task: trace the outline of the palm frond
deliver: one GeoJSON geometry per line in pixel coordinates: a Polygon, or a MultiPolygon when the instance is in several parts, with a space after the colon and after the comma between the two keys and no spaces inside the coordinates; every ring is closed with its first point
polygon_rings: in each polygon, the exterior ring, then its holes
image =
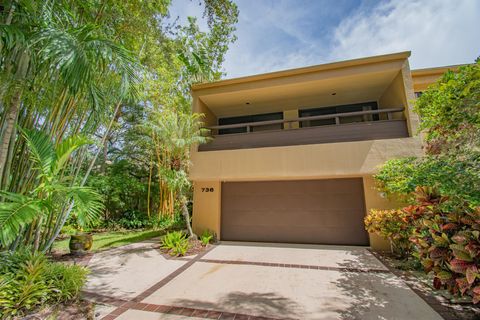
{"type": "Polygon", "coordinates": [[[17,46],[21,45],[25,43],[25,35],[22,29],[15,25],[6,25],[2,24],[0,27],[0,47],[4,50],[10,50],[17,46]]]}
{"type": "Polygon", "coordinates": [[[62,80],[70,89],[72,93],[77,92],[82,89],[88,90],[88,85],[93,82],[95,74],[99,74],[116,73],[120,74],[122,80],[121,87],[122,94],[126,94],[134,83],[138,82],[136,70],[137,64],[129,51],[122,46],[101,37],[97,35],[97,26],[90,24],[78,27],[66,29],[58,29],[52,26],[44,28],[37,33],[32,41],[34,45],[38,46],[40,59],[48,70],[59,70],[62,80]]]}
{"type": "Polygon", "coordinates": [[[76,216],[78,224],[83,227],[85,227],[97,221],[101,215],[102,211],[104,207],[102,200],[102,196],[89,187],[70,187],[68,192],[68,196],[72,198],[74,202],[73,214],[76,216]]]}
{"type": "Polygon", "coordinates": [[[78,135],[75,136],[71,136],[65,139],[56,147],[55,151],[56,155],[56,159],[53,170],[53,174],[55,175],[60,172],[69,158],[72,153],[78,149],[83,146],[92,143],[89,139],[84,136],[78,135]]]}
{"type": "Polygon", "coordinates": [[[0,242],[3,247],[7,246],[12,243],[20,231],[21,227],[32,222],[41,212],[38,200],[29,197],[7,192],[1,192],[0,194],[10,201],[0,203],[0,242]]]}
{"type": "Polygon", "coordinates": [[[23,136],[27,142],[31,156],[31,158],[45,176],[51,173],[53,163],[54,163],[56,155],[55,154],[54,148],[49,136],[45,133],[37,130],[23,129],[18,129],[21,131],[23,136]]]}

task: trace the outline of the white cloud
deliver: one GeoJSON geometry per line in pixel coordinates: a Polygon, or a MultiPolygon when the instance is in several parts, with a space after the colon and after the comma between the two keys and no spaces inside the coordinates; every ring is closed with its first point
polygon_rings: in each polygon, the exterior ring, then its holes
{"type": "MultiPolygon", "coordinates": [[[[256,74],[341,60],[402,51],[413,51],[410,60],[412,68],[420,68],[473,62],[476,57],[480,55],[480,0],[388,0],[377,3],[369,0],[260,0],[234,0],[239,7],[240,13],[237,28],[238,41],[230,46],[224,66],[228,78],[256,74]]],[[[201,19],[203,8],[196,0],[174,0],[171,8],[172,16],[179,16],[183,23],[188,15],[198,17],[202,30],[206,29],[205,19],[201,19]]]]}
{"type": "Polygon", "coordinates": [[[443,0],[416,1],[394,0],[377,6],[369,12],[360,11],[342,21],[335,31],[335,40],[329,58],[333,60],[361,57],[380,54],[412,50],[410,61],[412,68],[418,68],[429,67],[473,62],[480,53],[480,1],[474,0],[451,1],[443,0]]]}
{"type": "MultiPolygon", "coordinates": [[[[363,3],[352,13],[344,15],[335,25],[325,21],[331,15],[339,14],[340,10],[347,11],[348,6],[331,5],[331,1],[323,2],[316,6],[310,3],[296,1],[290,2],[280,1],[270,5],[260,2],[239,1],[240,17],[237,34],[239,40],[230,48],[225,64],[228,77],[261,73],[334,61],[402,51],[413,51],[410,60],[412,68],[420,68],[473,62],[476,57],[480,55],[480,0],[428,0],[420,1],[392,0],[387,2],[382,2],[373,7],[363,3]],[[317,37],[309,31],[316,25],[317,37]]],[[[354,0],[350,5],[357,4],[354,0]]]]}

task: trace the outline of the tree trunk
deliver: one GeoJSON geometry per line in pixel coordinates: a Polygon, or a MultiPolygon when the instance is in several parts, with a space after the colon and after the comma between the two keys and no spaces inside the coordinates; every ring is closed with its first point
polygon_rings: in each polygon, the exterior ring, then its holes
{"type": "Polygon", "coordinates": [[[41,229],[42,227],[43,217],[40,217],[37,224],[35,234],[34,240],[33,251],[36,252],[39,250],[40,242],[41,229]]]}
{"type": "Polygon", "coordinates": [[[0,181],[2,179],[7,162],[8,156],[9,146],[12,140],[12,137],[16,123],[17,116],[20,108],[21,95],[21,91],[19,89],[14,95],[9,109],[6,114],[6,128],[1,142],[0,157],[0,181]]]}
{"type": "Polygon", "coordinates": [[[189,234],[189,238],[197,240],[198,238],[196,234],[194,234],[190,223],[190,217],[187,205],[186,197],[182,195],[180,197],[182,205],[182,213],[186,222],[186,226],[189,234]]]}
{"type": "MultiPolygon", "coordinates": [[[[7,190],[10,180],[9,180],[13,157],[14,156],[15,148],[16,144],[15,144],[17,132],[17,127],[15,126],[14,125],[13,132],[11,135],[10,143],[9,147],[6,161],[5,166],[3,170],[2,175],[0,175],[0,190],[7,190]]],[[[15,123],[18,123],[18,115],[17,113],[17,118],[15,119],[15,123]]]]}

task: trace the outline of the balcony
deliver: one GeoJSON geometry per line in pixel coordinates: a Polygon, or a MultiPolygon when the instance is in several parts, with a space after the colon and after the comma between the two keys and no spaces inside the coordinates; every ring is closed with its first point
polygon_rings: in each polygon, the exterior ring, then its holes
{"type": "Polygon", "coordinates": [[[206,127],[210,129],[212,140],[199,146],[198,151],[209,151],[243,149],[284,146],[288,146],[342,142],[387,139],[408,137],[409,135],[406,121],[403,116],[404,108],[392,108],[388,109],[371,110],[302,117],[290,119],[263,121],[206,127]],[[233,129],[240,128],[246,131],[242,133],[218,134],[227,129],[233,129]],[[255,131],[255,128],[269,128],[281,125],[284,129],[255,131]],[[329,119],[332,124],[311,126],[307,126],[314,122],[328,122],[329,119]]]}

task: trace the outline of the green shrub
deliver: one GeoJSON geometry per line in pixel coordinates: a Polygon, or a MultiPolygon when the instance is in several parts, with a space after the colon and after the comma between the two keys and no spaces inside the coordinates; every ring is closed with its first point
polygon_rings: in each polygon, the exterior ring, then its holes
{"type": "Polygon", "coordinates": [[[29,250],[25,249],[14,253],[2,253],[0,259],[0,318],[7,319],[15,316],[19,316],[36,308],[61,301],[66,301],[77,297],[80,290],[84,284],[86,279],[86,269],[78,266],[69,266],[54,262],[49,262],[43,254],[32,254],[29,250]]]}
{"type": "Polygon", "coordinates": [[[391,209],[393,210],[378,210],[372,209],[364,219],[366,230],[370,233],[376,234],[391,241],[394,251],[404,257],[405,257],[410,253],[412,246],[410,239],[413,231],[413,225],[409,221],[409,215],[401,210],[391,209]]]}
{"type": "Polygon", "coordinates": [[[64,302],[78,297],[80,291],[85,283],[88,272],[86,268],[76,265],[68,265],[60,263],[49,263],[45,276],[48,281],[54,289],[49,299],[59,302],[64,302]]]}
{"type": "Polygon", "coordinates": [[[162,239],[162,248],[169,250],[171,254],[177,256],[181,255],[185,255],[189,247],[189,241],[186,235],[180,231],[173,231],[166,234],[162,239]]]}
{"type": "Polygon", "coordinates": [[[480,207],[472,208],[466,204],[455,208],[444,207],[443,203],[446,199],[435,194],[428,188],[417,188],[417,199],[418,205],[413,205],[403,209],[410,217],[413,222],[414,229],[411,239],[416,248],[415,256],[419,259],[427,273],[433,272],[434,277],[433,286],[438,289],[443,288],[448,290],[453,294],[471,297],[474,304],[480,302],[480,207]]]}
{"type": "Polygon", "coordinates": [[[189,241],[187,240],[183,240],[173,245],[175,246],[171,249],[170,254],[174,256],[184,256],[187,252],[189,248],[189,241]]]}
{"type": "Polygon", "coordinates": [[[214,233],[211,231],[207,229],[206,230],[205,229],[200,237],[200,240],[203,246],[207,246],[212,240],[213,242],[214,237],[214,233]]]}

